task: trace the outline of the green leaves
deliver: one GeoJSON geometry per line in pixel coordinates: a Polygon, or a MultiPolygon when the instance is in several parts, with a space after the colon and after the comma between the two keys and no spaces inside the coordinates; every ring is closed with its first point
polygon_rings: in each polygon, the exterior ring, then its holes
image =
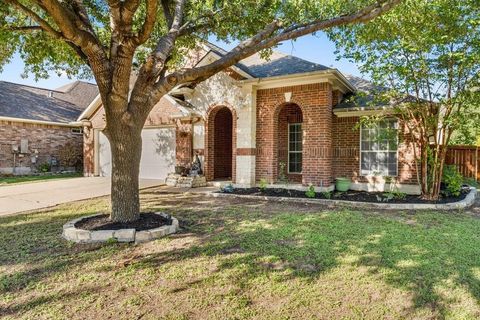
{"type": "MultiPolygon", "coordinates": [[[[275,19],[280,20],[286,28],[354,12],[376,1],[373,0],[218,0],[191,0],[186,2],[184,13],[184,23],[192,25],[200,25],[194,32],[178,39],[172,55],[168,62],[171,71],[181,66],[186,52],[193,47],[198,38],[206,39],[212,37],[228,42],[244,40],[256,34],[275,19]]],[[[51,70],[74,76],[89,76],[89,69],[70,46],[39,30],[33,31],[19,30],[12,27],[38,26],[38,24],[11,4],[3,0],[0,4],[0,67],[9,61],[15,52],[19,52],[26,65],[25,74],[32,74],[38,78],[46,77],[51,70]]],[[[94,31],[94,36],[107,50],[111,44],[110,8],[105,0],[81,0],[94,31]]],[[[141,65],[149,52],[156,47],[158,40],[168,32],[167,25],[162,6],[159,6],[154,30],[149,40],[136,50],[135,65],[141,65]]],[[[12,0],[24,5],[50,24],[53,29],[59,31],[60,29],[35,0],[12,0]]],[[[133,34],[142,28],[147,13],[145,0],[141,0],[138,9],[135,13],[132,26],[133,34]]],[[[78,8],[74,1],[63,1],[59,3],[74,13],[78,12],[78,8]]],[[[170,11],[173,11],[175,1],[170,1],[170,11]]]]}

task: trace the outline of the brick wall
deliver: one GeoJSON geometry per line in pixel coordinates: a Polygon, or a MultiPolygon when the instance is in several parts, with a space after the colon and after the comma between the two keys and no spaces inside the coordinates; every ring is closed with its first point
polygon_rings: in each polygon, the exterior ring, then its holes
{"type": "MultiPolygon", "coordinates": [[[[344,117],[340,118],[335,116],[333,118],[333,154],[334,158],[333,167],[333,173],[334,177],[351,177],[354,182],[367,182],[366,177],[361,177],[359,172],[360,168],[359,160],[360,158],[360,130],[355,127],[360,117],[344,117]]],[[[407,132],[404,124],[399,124],[399,138],[400,142],[398,156],[398,182],[405,184],[416,184],[416,169],[413,148],[411,144],[411,138],[407,132]]]]}
{"type": "MultiPolygon", "coordinates": [[[[50,161],[52,156],[60,160],[60,150],[68,143],[72,144],[78,150],[78,154],[82,155],[82,144],[83,138],[82,134],[75,134],[71,132],[71,128],[67,127],[16,122],[4,121],[0,121],[0,172],[5,173],[9,173],[12,171],[13,163],[12,145],[17,145],[20,149],[21,140],[24,139],[28,140],[28,153],[17,155],[16,162],[17,172],[26,173],[31,171],[35,171],[38,165],[50,161]],[[32,164],[31,157],[37,156],[35,164],[32,164]]],[[[61,165],[53,169],[60,169],[61,165]]]]}
{"type": "Polygon", "coordinates": [[[257,147],[256,174],[257,181],[264,178],[271,182],[276,182],[278,178],[278,141],[277,137],[279,128],[278,116],[285,101],[285,93],[292,92],[291,102],[296,104],[302,109],[303,117],[304,142],[303,157],[302,182],[305,186],[309,184],[327,187],[333,182],[332,171],[332,91],[330,83],[313,84],[257,90],[257,138],[256,143],[257,147]]]}
{"type": "Polygon", "coordinates": [[[303,123],[303,118],[301,109],[295,104],[285,104],[279,113],[278,120],[278,132],[277,136],[278,142],[278,169],[279,175],[281,170],[280,163],[282,162],[286,165],[284,174],[288,177],[289,181],[297,183],[302,183],[302,174],[288,174],[288,125],[292,123],[303,123]]]}
{"type": "MultiPolygon", "coordinates": [[[[179,114],[179,110],[166,98],[162,98],[153,108],[146,120],[145,127],[153,127],[165,125],[176,125],[176,165],[183,166],[187,166],[193,161],[192,154],[193,153],[192,146],[192,125],[190,121],[172,120],[170,116],[179,114]]],[[[94,138],[93,129],[103,130],[105,126],[105,113],[102,105],[94,114],[90,120],[91,125],[84,128],[85,138],[83,146],[84,162],[84,175],[89,176],[94,175],[95,160],[94,151],[94,147],[95,143],[94,138]]]]}
{"type": "Polygon", "coordinates": [[[236,134],[237,118],[236,113],[233,108],[222,106],[213,106],[207,113],[205,127],[205,175],[208,181],[212,180],[231,177],[233,182],[235,182],[236,174],[236,157],[237,153],[236,144],[236,134]]]}

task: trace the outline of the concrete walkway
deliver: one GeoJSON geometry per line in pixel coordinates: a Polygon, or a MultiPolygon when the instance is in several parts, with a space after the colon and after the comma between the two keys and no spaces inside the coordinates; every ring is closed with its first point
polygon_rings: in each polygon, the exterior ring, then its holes
{"type": "MultiPolygon", "coordinates": [[[[110,193],[110,178],[98,177],[83,177],[79,178],[72,178],[48,181],[5,186],[0,186],[0,216],[27,211],[41,209],[68,202],[87,199],[111,194],[110,193]]],[[[164,181],[156,180],[140,179],[140,188],[146,188],[161,185],[164,181]]]]}

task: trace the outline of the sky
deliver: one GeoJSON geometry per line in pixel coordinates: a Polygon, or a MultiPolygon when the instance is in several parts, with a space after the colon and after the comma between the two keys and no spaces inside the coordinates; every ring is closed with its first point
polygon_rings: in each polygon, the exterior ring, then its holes
{"type": "MultiPolygon", "coordinates": [[[[342,72],[359,76],[361,75],[356,65],[343,59],[339,61],[336,60],[335,49],[334,43],[329,40],[325,34],[320,33],[315,36],[310,35],[302,37],[294,41],[289,41],[281,44],[277,49],[282,52],[296,56],[306,60],[314,62],[338,69],[342,72]]],[[[32,75],[26,78],[21,77],[24,66],[22,61],[19,55],[15,55],[11,62],[3,68],[3,72],[0,73],[0,80],[51,89],[54,89],[77,79],[70,79],[65,76],[58,77],[56,73],[51,73],[49,79],[40,79],[37,83],[32,75]]],[[[215,39],[211,39],[212,42],[227,50],[233,47],[234,44],[226,44],[215,41],[215,39]]]]}

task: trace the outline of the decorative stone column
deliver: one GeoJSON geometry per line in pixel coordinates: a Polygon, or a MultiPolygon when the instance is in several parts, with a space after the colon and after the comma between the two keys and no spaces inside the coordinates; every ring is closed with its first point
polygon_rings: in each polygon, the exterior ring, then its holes
{"type": "Polygon", "coordinates": [[[244,186],[255,186],[256,146],[256,88],[250,84],[242,88],[243,93],[246,100],[244,104],[237,109],[236,141],[236,184],[244,186]]]}

